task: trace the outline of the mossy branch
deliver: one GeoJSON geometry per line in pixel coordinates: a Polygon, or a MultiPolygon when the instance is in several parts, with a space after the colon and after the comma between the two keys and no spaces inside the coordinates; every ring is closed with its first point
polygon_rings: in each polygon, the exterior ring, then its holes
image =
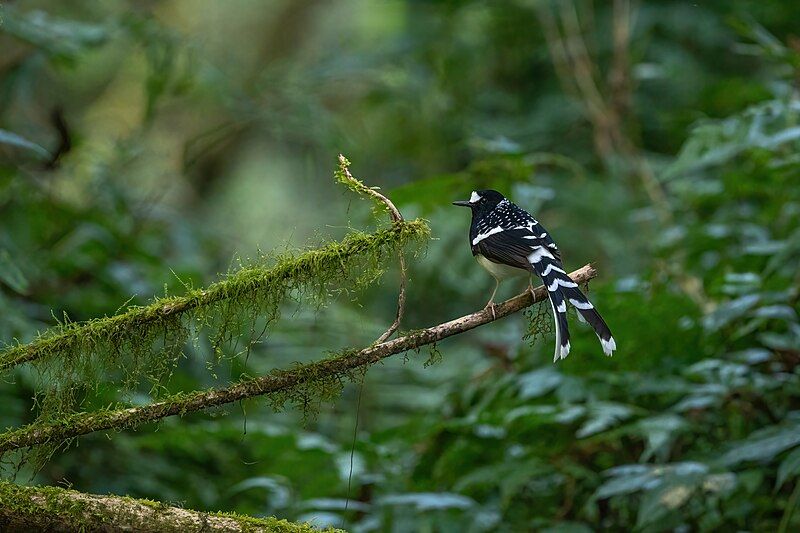
{"type": "Polygon", "coordinates": [[[369,187],[361,181],[355,178],[349,170],[350,161],[340,153],[338,157],[339,167],[336,176],[337,180],[355,192],[362,195],[371,197],[384,206],[389,211],[392,222],[401,222],[404,220],[400,212],[389,198],[379,192],[379,188],[375,187],[369,187]]]}
{"type": "Polygon", "coordinates": [[[280,258],[275,266],[269,268],[260,266],[244,268],[231,274],[225,279],[202,289],[189,290],[185,295],[157,299],[147,306],[134,306],[119,314],[79,323],[69,323],[45,332],[32,342],[9,347],[0,352],[0,371],[54,354],[66,354],[118,347],[126,343],[143,339],[151,328],[161,328],[187,313],[218,304],[226,300],[273,292],[280,289],[282,293],[307,283],[315,283],[320,279],[327,279],[322,273],[332,269],[346,271],[350,260],[359,257],[379,256],[384,252],[404,247],[411,241],[424,239],[430,233],[427,225],[418,219],[410,222],[395,222],[391,227],[368,234],[356,232],[350,234],[341,241],[330,243],[321,248],[309,251],[298,256],[280,258]]]}
{"type": "MultiPolygon", "coordinates": [[[[367,187],[364,183],[353,176],[349,169],[350,161],[339,153],[339,168],[336,174],[337,180],[359,194],[371,197],[379,203],[386,207],[393,223],[400,223],[404,221],[403,216],[391,200],[380,192],[376,187],[367,187]]],[[[407,269],[403,249],[398,249],[398,261],[400,276],[397,311],[394,321],[376,341],[376,343],[384,342],[396,332],[399,327],[404,314],[406,297],[407,269]]]]}
{"type": "MultiPolygon", "coordinates": [[[[421,330],[359,350],[352,350],[336,356],[289,370],[277,371],[265,376],[243,380],[229,387],[176,395],[146,406],[72,414],[55,423],[35,423],[0,435],[0,453],[36,445],[60,443],[79,436],[110,429],[121,430],[175,415],[182,415],[266,394],[277,407],[287,400],[307,397],[295,392],[303,386],[319,382],[341,385],[356,369],[370,365],[390,356],[437,342],[493,321],[491,310],[481,310],[441,324],[421,330]]],[[[533,296],[528,291],[495,306],[495,315],[498,320],[548,298],[546,289],[541,286],[533,290],[533,296]]],[[[583,285],[598,274],[593,265],[587,265],[569,274],[575,282],[583,285]]]]}
{"type": "MultiPolygon", "coordinates": [[[[310,525],[293,523],[272,517],[257,518],[229,513],[208,513],[175,507],[154,501],[109,495],[95,495],[54,487],[26,487],[7,482],[0,482],[0,529],[5,531],[119,531],[161,532],[194,531],[249,532],[311,533],[320,531],[310,525]]],[[[331,532],[340,530],[327,529],[331,532]]]]}

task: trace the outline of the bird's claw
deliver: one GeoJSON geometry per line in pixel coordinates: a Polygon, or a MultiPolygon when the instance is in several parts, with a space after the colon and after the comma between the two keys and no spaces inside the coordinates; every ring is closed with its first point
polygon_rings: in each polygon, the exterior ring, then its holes
{"type": "Polygon", "coordinates": [[[486,305],[484,309],[484,310],[488,309],[491,310],[492,318],[494,320],[496,320],[495,304],[491,301],[489,301],[486,305]]]}

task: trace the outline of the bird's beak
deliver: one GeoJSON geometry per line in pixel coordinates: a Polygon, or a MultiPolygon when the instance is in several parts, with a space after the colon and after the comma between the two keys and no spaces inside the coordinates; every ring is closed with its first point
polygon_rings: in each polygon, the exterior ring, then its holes
{"type": "Polygon", "coordinates": [[[460,206],[471,207],[471,202],[467,201],[454,201],[456,202],[452,202],[453,205],[460,206]]]}

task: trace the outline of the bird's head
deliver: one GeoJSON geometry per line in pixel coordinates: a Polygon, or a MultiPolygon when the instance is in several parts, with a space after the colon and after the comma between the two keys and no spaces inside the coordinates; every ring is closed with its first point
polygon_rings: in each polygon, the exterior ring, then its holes
{"type": "Polygon", "coordinates": [[[474,215],[480,215],[491,211],[501,202],[506,198],[500,193],[494,190],[478,190],[472,192],[470,199],[466,201],[459,201],[453,202],[453,205],[470,207],[474,215]]]}

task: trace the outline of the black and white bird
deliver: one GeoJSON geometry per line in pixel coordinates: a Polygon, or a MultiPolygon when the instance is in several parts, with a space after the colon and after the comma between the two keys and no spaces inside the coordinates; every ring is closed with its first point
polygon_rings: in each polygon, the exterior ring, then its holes
{"type": "Polygon", "coordinates": [[[554,317],[556,340],[554,362],[567,356],[570,350],[569,334],[567,316],[567,302],[576,308],[581,315],[593,328],[599,339],[605,354],[611,356],[617,347],[608,325],[564,269],[559,251],[551,236],[534,217],[494,190],[473,191],[469,200],[453,202],[454,205],[470,207],[472,218],[469,237],[473,256],[495,279],[496,285],[486,307],[492,310],[494,316],[494,300],[500,281],[509,277],[538,275],[546,286],[554,317]]]}

